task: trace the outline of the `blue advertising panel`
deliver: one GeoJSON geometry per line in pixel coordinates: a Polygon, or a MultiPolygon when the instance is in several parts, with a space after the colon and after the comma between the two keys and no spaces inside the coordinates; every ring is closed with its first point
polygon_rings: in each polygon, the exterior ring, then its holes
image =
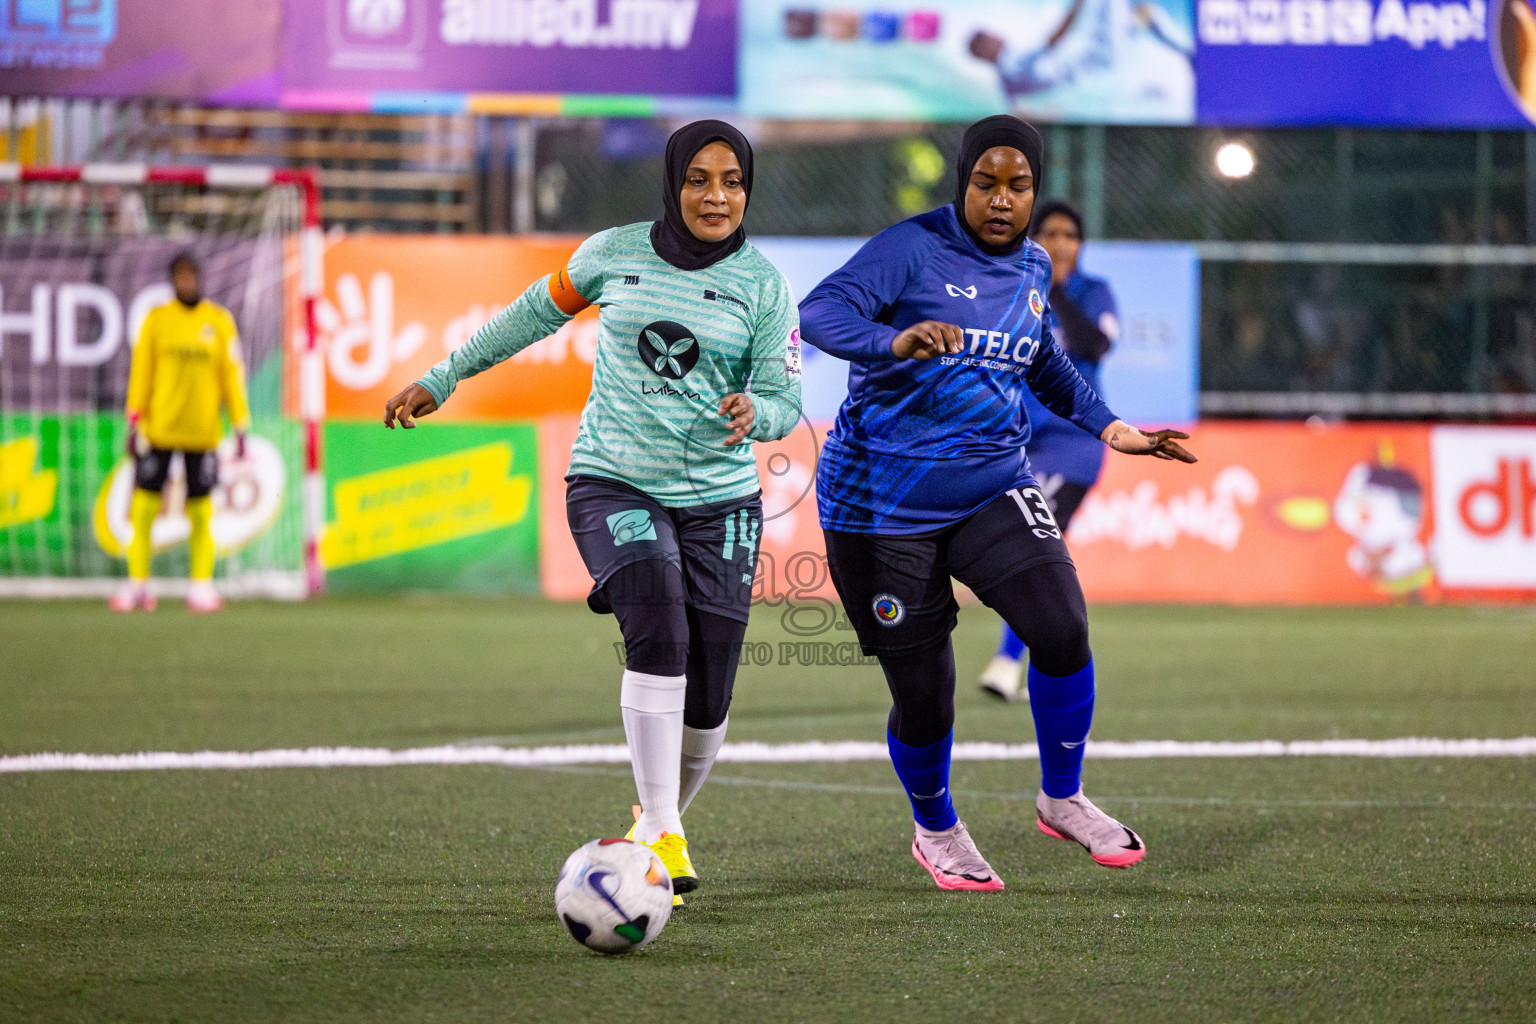
{"type": "Polygon", "coordinates": [[[1530,0],[1449,0],[1200,0],[1198,10],[1198,118],[1202,124],[1255,126],[1338,125],[1446,128],[1529,128],[1536,119],[1536,13],[1530,0]]]}
{"type": "MultiPolygon", "coordinates": [[[[824,278],[842,266],[867,240],[859,238],[753,237],[752,242],[786,277],[797,302],[802,299],[824,278]]],[[[837,412],[847,395],[848,363],[807,344],[802,346],[802,408],[805,416],[814,423],[828,423],[836,418],[837,412]]]]}
{"type": "Polygon", "coordinates": [[[1099,369],[1105,399],[1119,416],[1136,425],[1160,426],[1193,422],[1198,414],[1199,258],[1194,246],[1176,243],[1089,241],[1082,247],[1081,270],[1107,280],[1120,312],[1120,335],[1099,369]]]}
{"type": "Polygon", "coordinates": [[[741,7],[742,24],[739,108],[746,114],[769,117],[968,120],[1003,112],[1049,121],[1089,123],[1190,124],[1195,112],[1193,0],[919,0],[915,2],[804,2],[800,0],[746,0],[741,7]]]}
{"type": "MultiPolygon", "coordinates": [[[[1121,324],[1119,339],[1100,367],[1106,401],[1128,422],[1160,426],[1192,422],[1198,417],[1199,262],[1195,248],[1186,244],[1095,241],[1084,245],[1082,261],[1084,271],[1106,279],[1117,301],[1121,324]]],[[[838,268],[864,243],[862,238],[753,238],[753,243],[786,275],[797,299],[803,297],[827,275],[838,268]]],[[[802,381],[804,413],[812,422],[832,422],[847,393],[847,363],[805,344],[802,381]]]]}

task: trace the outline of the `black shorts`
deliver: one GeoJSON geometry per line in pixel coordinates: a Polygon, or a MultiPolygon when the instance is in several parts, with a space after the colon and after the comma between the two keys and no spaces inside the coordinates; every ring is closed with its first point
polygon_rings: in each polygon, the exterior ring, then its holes
{"type": "Polygon", "coordinates": [[[1047,563],[1073,564],[1046,497],[1037,486],[1010,490],[966,519],[940,531],[918,537],[825,531],[830,574],[866,655],[915,653],[945,644],[956,623],[958,609],[950,579],[957,579],[980,595],[1031,566],[1047,563]]]}
{"type": "Polygon", "coordinates": [[[1092,486],[1065,480],[1059,473],[1039,477],[1039,485],[1050,503],[1055,519],[1061,530],[1068,530],[1072,519],[1092,486]]]}
{"type": "Polygon", "coordinates": [[[186,497],[201,498],[210,494],[218,480],[218,461],[216,452],[212,450],[197,451],[151,448],[148,454],[135,457],[135,488],[156,493],[162,493],[170,469],[173,455],[180,454],[183,459],[186,477],[186,497]]]}
{"type": "Polygon", "coordinates": [[[667,508],[634,487],[606,478],[580,475],[567,477],[567,515],[573,538],[595,584],[587,602],[594,611],[605,613],[611,610],[601,589],[617,570],[641,560],[658,559],[679,567],[683,575],[687,603],[694,608],[746,623],[749,615],[762,519],[761,495],[700,506],[667,508]]]}

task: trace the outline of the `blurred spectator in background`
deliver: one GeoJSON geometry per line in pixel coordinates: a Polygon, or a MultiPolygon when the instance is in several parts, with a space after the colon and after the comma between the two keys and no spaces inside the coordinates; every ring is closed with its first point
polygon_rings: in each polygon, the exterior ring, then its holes
{"type": "MultiPolygon", "coordinates": [[[[1072,364],[1096,391],[1102,392],[1098,366],[1120,334],[1119,313],[1108,282],[1080,271],[1079,263],[1084,237],[1082,217],[1074,207],[1061,200],[1046,200],[1035,209],[1030,236],[1045,249],[1052,262],[1052,278],[1047,309],[1047,325],[1072,364]]],[[[1101,473],[1105,446],[1094,435],[1047,410],[1027,389],[1024,398],[1031,428],[1028,458],[1061,532],[1066,533],[1073,515],[1101,473]]],[[[1021,686],[1023,642],[1005,622],[998,650],[979,678],[980,689],[1009,702],[1028,701],[1027,689],[1021,686]]]]}
{"type": "Polygon", "coordinates": [[[1293,384],[1294,389],[1312,391],[1348,391],[1357,388],[1356,370],[1361,340],[1370,323],[1363,311],[1341,297],[1343,268],[1335,265],[1322,265],[1316,269],[1313,286],[1294,306],[1293,315],[1303,350],[1302,374],[1293,384]]]}

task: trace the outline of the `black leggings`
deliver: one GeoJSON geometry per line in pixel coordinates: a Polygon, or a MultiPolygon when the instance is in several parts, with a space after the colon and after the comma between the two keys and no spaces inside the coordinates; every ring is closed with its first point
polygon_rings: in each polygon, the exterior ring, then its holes
{"type": "MultiPolygon", "coordinates": [[[[983,602],[1001,616],[1028,647],[1032,667],[1048,676],[1068,676],[1084,668],[1090,660],[1086,606],[1074,565],[1056,562],[1032,566],[977,595],[983,602]]],[[[894,701],[887,725],[896,739],[909,746],[928,746],[944,738],[953,728],[956,678],[952,644],[947,635],[939,645],[897,656],[882,654],[879,659],[894,701]]]]}
{"type": "Polygon", "coordinates": [[[677,566],[658,558],[628,564],[613,573],[602,589],[617,618],[625,641],[626,665],[630,670],[658,675],[686,677],[684,724],[699,731],[716,728],[726,720],[747,624],[721,615],[697,609],[687,603],[682,573],[677,566]]]}

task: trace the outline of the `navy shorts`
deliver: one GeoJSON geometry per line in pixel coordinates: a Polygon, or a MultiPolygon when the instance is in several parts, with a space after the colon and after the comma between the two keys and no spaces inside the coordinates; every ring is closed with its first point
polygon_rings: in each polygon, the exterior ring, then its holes
{"type": "Polygon", "coordinates": [[[173,455],[180,454],[183,458],[186,477],[186,497],[201,498],[210,494],[218,480],[218,458],[214,450],[198,451],[151,448],[148,454],[135,457],[135,488],[156,493],[162,493],[169,472],[173,455]]]}
{"type": "Polygon", "coordinates": [[[825,531],[829,572],[865,655],[916,653],[945,644],[956,623],[958,610],[950,580],[954,577],[980,595],[1033,566],[1048,563],[1073,564],[1048,500],[1038,486],[1028,486],[1008,491],[967,518],[937,532],[920,535],[888,535],[825,531]]]}
{"type": "Polygon", "coordinates": [[[639,490],[615,480],[586,475],[567,477],[567,516],[572,535],[595,585],[587,601],[594,611],[606,613],[612,609],[601,590],[617,570],[642,560],[657,559],[679,567],[683,577],[688,605],[744,623],[748,621],[762,520],[761,495],[698,506],[669,509],[639,490]]]}

